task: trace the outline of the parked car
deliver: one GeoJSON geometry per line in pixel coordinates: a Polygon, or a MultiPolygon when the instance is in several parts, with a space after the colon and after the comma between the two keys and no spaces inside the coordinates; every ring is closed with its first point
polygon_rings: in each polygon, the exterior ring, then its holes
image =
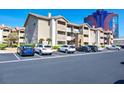
{"type": "Polygon", "coordinates": [[[98,47],[98,51],[100,52],[105,50],[106,49],[102,47],[98,47]]]}
{"type": "Polygon", "coordinates": [[[112,45],[105,47],[109,50],[120,50],[121,48],[121,47],[113,45],[112,45]]]}
{"type": "Polygon", "coordinates": [[[88,46],[91,50],[91,52],[98,52],[98,47],[94,45],[88,45],[88,46]]]}
{"type": "Polygon", "coordinates": [[[91,52],[91,48],[90,48],[87,46],[81,46],[77,48],[77,51],[84,52],[91,52]]]}
{"type": "Polygon", "coordinates": [[[29,55],[34,56],[35,52],[34,53],[34,48],[33,48],[29,46],[21,46],[17,48],[17,52],[20,56],[24,56],[29,55]]]}
{"type": "Polygon", "coordinates": [[[52,52],[52,47],[48,45],[46,45],[40,44],[35,47],[35,52],[41,54],[39,55],[47,54],[52,55],[53,51],[52,52]]]}
{"type": "Polygon", "coordinates": [[[120,45],[119,48],[120,46],[123,50],[124,49],[124,45],[120,45]]]}
{"type": "Polygon", "coordinates": [[[76,50],[75,46],[71,45],[64,45],[60,47],[59,50],[59,51],[67,53],[74,53],[76,50]]]}

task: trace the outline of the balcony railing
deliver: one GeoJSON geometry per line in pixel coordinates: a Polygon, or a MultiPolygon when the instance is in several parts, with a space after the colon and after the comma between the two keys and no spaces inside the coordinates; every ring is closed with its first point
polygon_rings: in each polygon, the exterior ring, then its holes
{"type": "Polygon", "coordinates": [[[67,32],[72,32],[71,28],[67,28],[67,32]]]}

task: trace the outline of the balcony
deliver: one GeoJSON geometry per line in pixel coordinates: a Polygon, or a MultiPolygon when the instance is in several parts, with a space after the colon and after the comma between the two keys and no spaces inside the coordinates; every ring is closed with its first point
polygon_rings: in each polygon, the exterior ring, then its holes
{"type": "Polygon", "coordinates": [[[72,37],[71,36],[67,36],[67,40],[70,40],[68,41],[72,40],[72,37]]]}
{"type": "Polygon", "coordinates": [[[19,39],[20,44],[21,43],[24,43],[24,39],[19,39]]]}
{"type": "Polygon", "coordinates": [[[57,34],[57,40],[60,41],[64,41],[68,38],[66,37],[68,36],[64,35],[57,34]]]}
{"type": "Polygon", "coordinates": [[[83,40],[85,42],[89,42],[89,38],[88,37],[84,37],[83,40]]]}
{"type": "Polygon", "coordinates": [[[79,33],[79,29],[73,29],[74,34],[75,33],[79,33]]]}
{"type": "Polygon", "coordinates": [[[104,39],[100,39],[100,43],[104,43],[104,39]]]}
{"type": "Polygon", "coordinates": [[[87,30],[83,30],[83,34],[89,34],[89,31],[87,30]]]}
{"type": "Polygon", "coordinates": [[[63,31],[67,31],[67,29],[66,25],[57,24],[57,30],[63,31]]]}
{"type": "Polygon", "coordinates": [[[24,33],[20,33],[19,35],[20,37],[24,37],[25,34],[24,33]]]}
{"type": "Polygon", "coordinates": [[[102,33],[100,33],[100,37],[104,37],[104,34],[102,33]]]}
{"type": "Polygon", "coordinates": [[[3,34],[2,32],[3,36],[8,36],[9,34],[9,32],[3,32],[3,34]]]}
{"type": "Polygon", "coordinates": [[[71,28],[67,28],[67,32],[72,32],[71,28]]]}

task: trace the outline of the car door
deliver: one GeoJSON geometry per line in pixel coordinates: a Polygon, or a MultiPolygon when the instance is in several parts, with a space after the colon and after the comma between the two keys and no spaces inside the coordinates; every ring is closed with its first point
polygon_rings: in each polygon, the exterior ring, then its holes
{"type": "Polygon", "coordinates": [[[68,46],[66,45],[63,46],[63,51],[66,51],[68,48],[68,46]]]}
{"type": "Polygon", "coordinates": [[[35,51],[38,52],[40,51],[40,45],[37,45],[37,47],[35,47],[35,51]]]}
{"type": "Polygon", "coordinates": [[[38,45],[34,48],[36,53],[37,51],[38,53],[38,45]]]}
{"type": "Polygon", "coordinates": [[[64,51],[64,46],[61,46],[60,49],[60,51],[64,51]]]}

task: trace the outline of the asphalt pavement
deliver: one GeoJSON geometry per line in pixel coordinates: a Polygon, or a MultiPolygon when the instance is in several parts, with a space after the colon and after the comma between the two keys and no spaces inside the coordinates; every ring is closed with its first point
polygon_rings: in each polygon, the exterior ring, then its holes
{"type": "Polygon", "coordinates": [[[3,84],[112,84],[118,81],[119,80],[124,80],[124,65],[119,63],[123,61],[124,61],[124,51],[112,51],[108,52],[88,53],[78,53],[72,54],[56,53],[51,56],[45,55],[47,56],[40,56],[36,54],[34,57],[21,57],[16,54],[0,54],[0,83],[3,84]]]}

